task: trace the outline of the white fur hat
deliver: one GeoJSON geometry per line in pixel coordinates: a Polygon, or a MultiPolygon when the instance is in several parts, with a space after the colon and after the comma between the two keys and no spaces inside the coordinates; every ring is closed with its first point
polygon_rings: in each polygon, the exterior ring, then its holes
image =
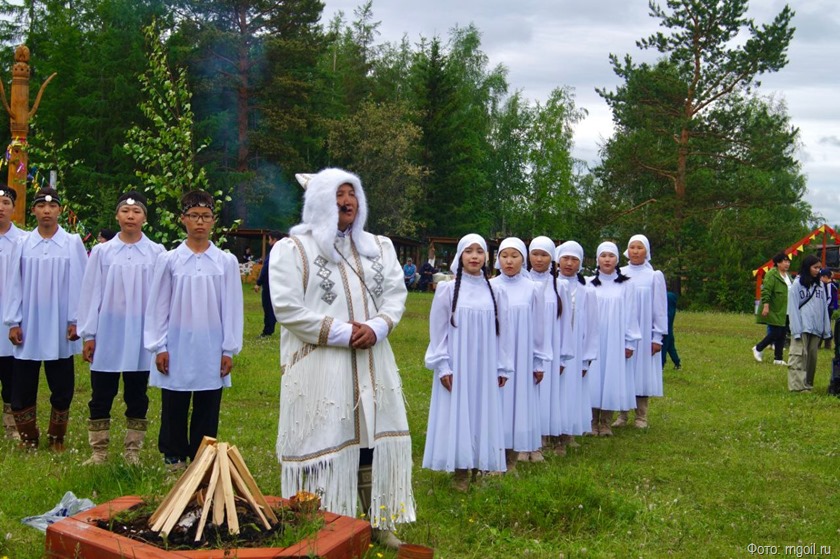
{"type": "Polygon", "coordinates": [[[323,256],[338,263],[341,259],[334,246],[338,225],[338,206],[336,202],[336,192],[341,185],[348,184],[353,186],[358,204],[357,216],[351,226],[351,237],[359,253],[367,257],[374,257],[380,253],[374,235],[364,231],[368,210],[365,195],[359,176],[337,168],[328,168],[308,177],[304,198],[302,222],[290,229],[290,236],[311,233],[323,256]]]}

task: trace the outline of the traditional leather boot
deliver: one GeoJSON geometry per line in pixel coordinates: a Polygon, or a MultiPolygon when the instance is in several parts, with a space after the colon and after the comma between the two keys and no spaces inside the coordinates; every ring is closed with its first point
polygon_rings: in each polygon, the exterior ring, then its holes
{"type": "MultiPolygon", "coordinates": [[[[358,477],[358,488],[357,490],[360,504],[363,512],[366,516],[370,515],[369,520],[372,524],[374,520],[373,516],[379,511],[371,511],[370,507],[372,500],[372,465],[359,466],[358,477]]],[[[398,549],[403,542],[397,538],[393,531],[385,529],[372,528],[372,539],[381,546],[394,550],[398,549]]]]}
{"type": "Polygon", "coordinates": [[[89,443],[93,451],[91,457],[83,463],[84,466],[103,464],[107,461],[108,453],[108,447],[110,439],[110,417],[103,419],[88,419],[88,433],[89,443]]]}
{"type": "Polygon", "coordinates": [[[598,436],[600,431],[600,418],[601,410],[597,408],[592,408],[591,432],[587,435],[594,436],[598,436]]]}
{"type": "Polygon", "coordinates": [[[522,461],[528,462],[528,453],[519,453],[511,449],[505,449],[506,472],[511,472],[515,470],[517,461],[520,457],[520,454],[524,455],[522,461]]]}
{"type": "Polygon", "coordinates": [[[561,435],[561,441],[565,446],[567,448],[576,448],[581,446],[575,439],[573,435],[561,435]]]}
{"type": "Polygon", "coordinates": [[[130,465],[140,465],[140,450],[142,449],[147,430],[148,420],[136,418],[127,418],[127,428],[124,445],[124,452],[123,456],[126,463],[130,465]]]}
{"type": "Polygon", "coordinates": [[[620,411],[617,418],[611,425],[613,427],[623,427],[627,425],[628,421],[628,411],[620,411]]]}
{"type": "Polygon", "coordinates": [[[6,439],[20,440],[10,403],[3,403],[3,422],[6,439]]]}
{"type": "Polygon", "coordinates": [[[465,469],[456,469],[453,476],[452,485],[453,489],[459,492],[467,492],[469,488],[470,480],[469,475],[469,471],[465,469]]]}
{"type": "Polygon", "coordinates": [[[648,427],[647,416],[648,407],[649,401],[649,397],[636,397],[637,408],[636,409],[636,415],[634,425],[637,428],[644,428],[648,427]]]}
{"type": "Polygon", "coordinates": [[[613,434],[610,425],[612,421],[614,411],[602,410],[600,412],[600,423],[598,432],[599,436],[612,436],[613,434]]]}
{"type": "Polygon", "coordinates": [[[65,436],[69,419],[69,410],[59,410],[53,408],[51,412],[48,430],[48,435],[49,449],[55,452],[64,452],[65,448],[64,441],[65,436]]]}
{"type": "Polygon", "coordinates": [[[37,449],[39,442],[40,433],[37,424],[37,420],[36,405],[13,413],[14,420],[20,437],[19,447],[23,449],[37,449]]]}
{"type": "Polygon", "coordinates": [[[566,456],[566,449],[561,436],[556,436],[552,437],[554,444],[553,449],[556,456],[561,457],[566,456]]]}

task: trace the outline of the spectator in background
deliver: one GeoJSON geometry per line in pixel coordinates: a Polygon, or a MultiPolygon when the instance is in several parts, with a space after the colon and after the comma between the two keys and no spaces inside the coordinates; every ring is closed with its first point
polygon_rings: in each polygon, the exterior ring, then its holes
{"type": "Polygon", "coordinates": [[[417,268],[413,263],[413,259],[408,258],[405,265],[403,267],[405,285],[407,289],[410,289],[416,285],[418,280],[417,268]]]}
{"type": "Polygon", "coordinates": [[[274,333],[277,322],[271,301],[271,297],[268,274],[271,249],[274,245],[282,236],[279,231],[273,230],[269,232],[268,243],[270,248],[263,261],[263,264],[258,277],[254,286],[254,291],[259,292],[262,287],[261,299],[264,315],[264,327],[260,337],[270,337],[274,333]]]}
{"type": "MultiPolygon", "coordinates": [[[[838,309],[838,286],[833,280],[833,272],[828,268],[822,268],[820,271],[820,280],[825,291],[828,309],[829,318],[831,319],[834,313],[834,311],[838,309]]],[[[822,348],[831,349],[831,338],[826,338],[821,341],[822,348]]],[[[837,329],[835,324],[835,326],[835,332],[837,329]]]]}
{"type": "Polygon", "coordinates": [[[430,259],[423,264],[420,270],[420,276],[418,286],[418,290],[422,292],[428,291],[429,287],[433,282],[433,277],[437,270],[430,259]]]}
{"type": "Polygon", "coordinates": [[[243,263],[252,262],[254,259],[252,251],[250,247],[251,246],[246,246],[246,247],[243,254],[241,258],[241,263],[243,263]]]}
{"type": "Polygon", "coordinates": [[[678,355],[675,345],[675,341],[673,328],[675,317],[677,310],[677,301],[678,297],[676,293],[668,290],[667,297],[668,334],[663,337],[663,344],[661,353],[662,358],[663,369],[669,355],[674,363],[674,370],[681,370],[681,361],[678,355]]]}
{"type": "Polygon", "coordinates": [[[789,291],[787,312],[790,322],[791,340],[788,376],[788,387],[791,392],[812,391],[817,363],[817,349],[820,340],[832,336],[825,290],[819,279],[820,270],[820,261],[815,255],[809,254],[804,258],[798,275],[789,291]]]}
{"type": "Polygon", "coordinates": [[[107,228],[102,228],[99,232],[97,238],[97,243],[104,243],[113,239],[116,234],[114,230],[107,228]]]}
{"type": "Polygon", "coordinates": [[[774,347],[774,365],[788,365],[783,359],[783,353],[786,335],[787,306],[788,290],[792,283],[788,271],[790,267],[790,259],[783,251],[772,257],[775,267],[766,273],[762,284],[760,305],[756,322],[767,325],[768,335],[752,348],[753,355],[757,362],[762,362],[762,351],[772,343],[774,347]]]}

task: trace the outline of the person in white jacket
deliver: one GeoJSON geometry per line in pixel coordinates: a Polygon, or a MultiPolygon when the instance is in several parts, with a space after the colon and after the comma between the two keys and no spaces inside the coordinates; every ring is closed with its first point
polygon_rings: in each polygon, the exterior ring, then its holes
{"type": "Polygon", "coordinates": [[[799,274],[789,289],[787,313],[790,321],[791,341],[789,358],[788,387],[791,392],[812,391],[816,368],[819,340],[831,337],[831,326],[828,312],[826,292],[819,279],[821,264],[819,259],[813,255],[807,255],[803,260],[799,274]]]}

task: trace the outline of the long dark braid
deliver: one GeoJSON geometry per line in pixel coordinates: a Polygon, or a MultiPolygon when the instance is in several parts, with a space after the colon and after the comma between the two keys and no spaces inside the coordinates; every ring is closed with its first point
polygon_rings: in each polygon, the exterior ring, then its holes
{"type": "MultiPolygon", "coordinates": [[[[619,267],[616,267],[617,275],[616,279],[614,281],[619,284],[630,279],[630,276],[624,275],[619,267]]],[[[597,287],[601,286],[601,282],[599,278],[600,268],[596,266],[595,276],[591,283],[597,287]]]]}
{"type": "Polygon", "coordinates": [[[495,324],[496,335],[498,336],[500,332],[497,304],[494,292],[490,283],[486,268],[483,265],[482,270],[482,274],[490,291],[492,301],[494,306],[495,324]]]}
{"type": "Polygon", "coordinates": [[[592,285],[596,287],[600,287],[601,286],[601,282],[599,277],[600,269],[598,265],[595,270],[595,275],[592,281],[591,282],[592,285]]]}
{"type": "Polygon", "coordinates": [[[579,283],[582,285],[586,285],[586,281],[584,276],[580,270],[577,274],[577,278],[579,283]]]}
{"type": "Polygon", "coordinates": [[[563,308],[562,307],[562,303],[557,287],[557,283],[558,273],[556,263],[552,260],[551,265],[550,273],[552,278],[552,285],[556,296],[557,306],[557,318],[561,318],[563,308]]]}
{"type": "Polygon", "coordinates": [[[452,303],[450,323],[453,327],[457,327],[454,320],[458,297],[462,278],[463,265],[459,262],[458,269],[456,273],[454,291],[452,303]]]}
{"type": "Polygon", "coordinates": [[[622,269],[618,267],[616,268],[617,272],[617,277],[615,281],[615,283],[619,283],[619,284],[630,279],[630,276],[624,275],[621,270],[622,269]]]}

